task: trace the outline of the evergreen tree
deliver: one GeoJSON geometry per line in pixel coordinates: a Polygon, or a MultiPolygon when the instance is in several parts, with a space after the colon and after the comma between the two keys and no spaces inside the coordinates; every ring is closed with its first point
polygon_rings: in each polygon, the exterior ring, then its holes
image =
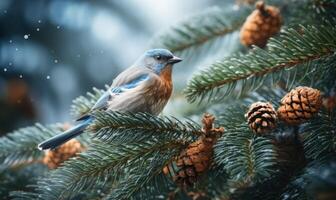
{"type": "MultiPolygon", "coordinates": [[[[94,113],[95,121],[78,140],[83,147],[79,149],[62,148],[51,156],[59,158],[56,169],[42,171],[25,191],[12,191],[11,195],[13,199],[278,199],[336,199],[335,167],[336,145],[336,109],[335,105],[336,69],[336,2],[332,0],[289,0],[283,1],[269,0],[254,7],[254,1],[243,0],[230,7],[215,7],[198,14],[157,35],[152,42],[152,46],[167,48],[184,58],[198,58],[196,62],[208,58],[213,59],[211,64],[196,72],[188,83],[184,93],[192,108],[184,118],[162,116],[158,117],[143,113],[126,113],[98,111],[94,113]],[[229,44],[236,44],[229,50],[231,54],[218,60],[211,56],[212,52],[228,48],[229,44]],[[237,42],[239,33],[243,46],[237,42]],[[224,39],[230,37],[229,41],[224,39]]],[[[37,144],[64,129],[61,125],[44,126],[37,125],[19,130],[0,138],[0,159],[2,170],[8,170],[19,166],[24,168],[42,160],[48,155],[36,149],[37,144]]],[[[93,89],[94,91],[75,99],[71,113],[77,117],[88,111],[104,90],[93,89]]]]}

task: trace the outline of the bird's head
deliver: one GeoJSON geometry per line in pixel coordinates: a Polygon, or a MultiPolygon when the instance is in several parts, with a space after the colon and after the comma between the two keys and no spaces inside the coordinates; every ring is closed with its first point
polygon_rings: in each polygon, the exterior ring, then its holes
{"type": "Polygon", "coordinates": [[[154,71],[155,73],[160,74],[162,70],[169,68],[170,68],[175,64],[181,61],[182,61],[182,59],[178,57],[173,55],[169,50],[163,49],[153,49],[146,51],[143,56],[140,57],[137,62],[137,65],[142,66],[144,66],[154,71]]]}

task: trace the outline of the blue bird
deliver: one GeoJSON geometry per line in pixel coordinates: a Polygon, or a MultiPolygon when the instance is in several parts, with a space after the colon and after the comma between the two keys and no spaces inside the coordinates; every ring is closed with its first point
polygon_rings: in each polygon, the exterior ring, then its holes
{"type": "Polygon", "coordinates": [[[77,119],[80,123],[72,128],[43,142],[38,145],[38,148],[42,150],[55,148],[69,140],[81,134],[93,120],[91,113],[97,110],[107,110],[125,112],[145,112],[157,115],[163,110],[171,95],[172,91],[172,69],[173,65],[183,60],[182,59],[173,55],[169,50],[163,49],[153,49],[147,51],[130,67],[118,75],[114,80],[110,88],[104,93],[87,114],[77,119]]]}

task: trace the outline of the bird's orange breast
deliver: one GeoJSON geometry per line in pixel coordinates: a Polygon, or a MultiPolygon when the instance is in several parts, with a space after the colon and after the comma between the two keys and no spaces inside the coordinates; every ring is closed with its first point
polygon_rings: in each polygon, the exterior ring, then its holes
{"type": "Polygon", "coordinates": [[[161,71],[160,76],[162,86],[160,87],[162,88],[160,94],[161,92],[161,98],[165,98],[169,99],[171,95],[172,91],[172,67],[168,67],[161,71]]]}

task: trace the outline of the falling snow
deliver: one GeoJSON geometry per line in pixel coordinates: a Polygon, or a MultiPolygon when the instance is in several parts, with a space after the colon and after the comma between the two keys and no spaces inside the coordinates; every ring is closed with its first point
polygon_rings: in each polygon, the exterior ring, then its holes
{"type": "Polygon", "coordinates": [[[45,77],[47,78],[45,79],[48,79],[49,81],[50,77],[49,75],[45,77]]]}
{"type": "Polygon", "coordinates": [[[60,29],[60,26],[55,27],[58,29],[60,29]]]}
{"type": "Polygon", "coordinates": [[[4,68],[3,71],[6,72],[7,70],[7,68],[4,68]]]}
{"type": "Polygon", "coordinates": [[[23,75],[19,75],[19,78],[23,78],[23,75]]]}
{"type": "Polygon", "coordinates": [[[58,63],[58,60],[56,59],[55,58],[54,63],[58,63]]]}
{"type": "Polygon", "coordinates": [[[40,31],[40,29],[38,28],[36,28],[36,31],[40,31]]]}
{"type": "Polygon", "coordinates": [[[38,19],[38,23],[41,23],[43,21],[39,20],[38,19]]]}
{"type": "Polygon", "coordinates": [[[26,41],[29,37],[30,36],[26,34],[25,36],[24,34],[24,39],[26,39],[26,41]]]}

